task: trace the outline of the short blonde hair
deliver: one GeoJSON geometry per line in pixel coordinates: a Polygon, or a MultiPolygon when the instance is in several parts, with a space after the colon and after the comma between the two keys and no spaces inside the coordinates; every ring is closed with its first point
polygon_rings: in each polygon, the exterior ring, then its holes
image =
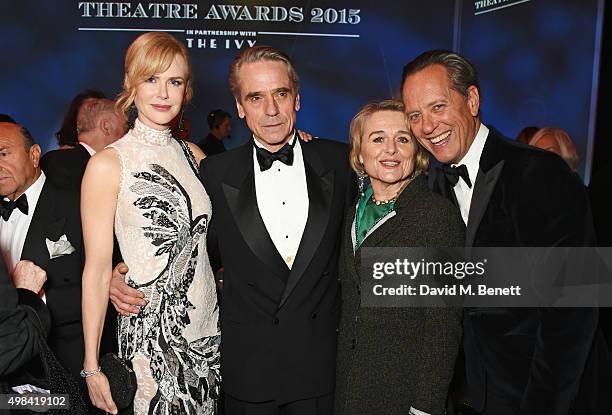
{"type": "Polygon", "coordinates": [[[185,92],[183,104],[189,103],[193,95],[190,58],[187,48],[173,36],[164,32],[148,32],[137,37],[127,49],[124,68],[125,72],[122,92],[117,97],[117,108],[126,114],[134,101],[137,85],[156,74],[162,73],[168,69],[177,55],[183,58],[187,66],[185,92]]]}
{"type": "Polygon", "coordinates": [[[528,144],[532,146],[536,146],[536,144],[540,139],[546,135],[551,135],[557,142],[561,151],[561,157],[569,166],[573,171],[576,171],[579,163],[579,157],[575,146],[567,132],[560,128],[552,127],[546,127],[544,128],[540,128],[532,137],[529,141],[528,144]]]}
{"type": "Polygon", "coordinates": [[[230,65],[229,74],[229,82],[231,91],[236,100],[240,102],[240,85],[239,76],[240,68],[246,64],[262,61],[270,61],[283,63],[286,66],[292,86],[292,92],[296,95],[299,93],[300,83],[299,77],[290,58],[280,50],[271,46],[261,45],[248,48],[243,51],[234,58],[230,65]]]}
{"type": "MultiPolygon", "coordinates": [[[[382,111],[389,111],[400,112],[405,118],[405,109],[403,103],[397,100],[383,100],[369,103],[362,108],[353,118],[350,125],[349,150],[349,161],[352,168],[358,175],[365,175],[364,165],[359,161],[359,155],[361,151],[361,144],[364,132],[364,125],[368,118],[375,113],[382,111]]],[[[427,173],[429,165],[429,156],[427,152],[411,133],[411,137],[417,148],[414,165],[415,173],[427,173]]],[[[409,124],[406,118],[406,129],[409,130],[409,124]]]]}

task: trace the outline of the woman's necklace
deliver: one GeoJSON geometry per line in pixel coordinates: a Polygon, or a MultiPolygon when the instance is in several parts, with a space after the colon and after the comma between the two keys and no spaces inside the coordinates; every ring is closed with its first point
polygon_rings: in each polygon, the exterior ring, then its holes
{"type": "Polygon", "coordinates": [[[386,200],[377,200],[372,194],[372,201],[377,205],[383,205],[395,202],[397,199],[397,195],[393,198],[386,200]]]}
{"type": "Polygon", "coordinates": [[[371,198],[373,202],[377,205],[383,205],[395,202],[404,189],[406,188],[408,184],[412,182],[420,173],[413,172],[413,173],[404,184],[403,184],[394,197],[386,200],[379,200],[375,198],[373,193],[371,198]]]}

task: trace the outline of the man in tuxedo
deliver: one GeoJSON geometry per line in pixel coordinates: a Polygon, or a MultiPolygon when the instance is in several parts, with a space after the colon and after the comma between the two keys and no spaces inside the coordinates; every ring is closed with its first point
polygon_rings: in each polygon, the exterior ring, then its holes
{"type": "Polygon", "coordinates": [[[247,144],[202,161],[200,171],[213,205],[213,218],[209,235],[209,246],[218,248],[224,269],[224,301],[221,316],[223,350],[221,364],[228,415],[241,414],[332,414],[337,326],[340,309],[338,296],[337,263],[342,219],[350,180],[346,145],[332,141],[318,140],[305,143],[298,139],[295,127],[297,112],[300,108],[299,79],[291,61],[283,52],[268,46],[257,46],[241,52],[230,65],[229,81],[240,118],[244,118],[254,137],[247,144]]]}
{"type": "Polygon", "coordinates": [[[18,124],[0,123],[0,252],[10,274],[20,260],[29,260],[47,272],[47,280],[39,294],[49,309],[51,320],[51,329],[48,340],[49,345],[63,366],[77,379],[83,363],[84,348],[81,318],[81,275],[84,263],[84,254],[81,231],[79,196],[77,192],[55,187],[40,169],[40,148],[26,129],[18,124]]]}
{"type": "Polygon", "coordinates": [[[39,353],[38,346],[41,336],[48,333],[50,325],[50,317],[48,309],[38,295],[46,279],[46,272],[30,261],[20,261],[15,267],[11,276],[7,271],[4,261],[0,256],[0,377],[19,371],[25,365],[39,353]]]}
{"type": "MultiPolygon", "coordinates": [[[[446,164],[434,182],[434,190],[444,195],[457,205],[467,226],[466,245],[476,247],[586,246],[594,244],[592,220],[586,192],[579,179],[558,156],[508,140],[480,122],[480,92],[476,70],[467,60],[455,53],[443,51],[430,51],[421,55],[405,66],[402,83],[402,95],[411,130],[422,145],[439,161],[446,164]]],[[[470,406],[480,413],[490,415],[567,415],[577,392],[580,379],[593,341],[598,312],[591,309],[478,308],[464,310],[464,347],[470,406]]]]}
{"type": "Polygon", "coordinates": [[[55,185],[59,187],[80,190],[81,182],[87,163],[92,155],[119,139],[128,131],[128,121],[124,114],[116,110],[114,102],[105,98],[90,98],[82,105],[77,116],[78,143],[74,148],[50,151],[42,157],[41,166],[47,177],[55,185]]]}

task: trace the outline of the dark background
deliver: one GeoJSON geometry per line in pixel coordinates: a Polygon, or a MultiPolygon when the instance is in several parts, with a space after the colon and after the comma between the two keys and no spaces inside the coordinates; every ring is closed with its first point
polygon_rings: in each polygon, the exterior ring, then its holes
{"type": "MultiPolygon", "coordinates": [[[[581,158],[579,173],[588,183],[591,168],[595,171],[606,162],[610,149],[610,110],[606,92],[610,92],[610,10],[603,16],[604,0],[534,0],[475,16],[475,1],[460,0],[402,1],[383,0],[289,1],[175,1],[171,3],[198,3],[198,20],[83,17],[77,1],[4,0],[0,5],[0,45],[3,55],[0,65],[0,112],[9,114],[29,128],[45,150],[55,148],[54,132],[58,130],[70,100],[84,88],[98,88],[113,98],[122,84],[124,52],[139,31],[83,31],[78,28],[184,29],[233,30],[342,34],[358,34],[359,38],[266,35],[230,38],[241,40],[249,39],[279,47],[292,56],[302,80],[302,107],[298,116],[298,127],[320,136],[346,141],[350,119],[367,101],[398,95],[402,65],[429,48],[455,49],[474,62],[481,75],[483,121],[512,138],[526,125],[558,126],[567,130],[575,142],[581,158]],[[222,4],[303,7],[304,22],[259,22],[215,21],[203,19],[211,4],[222,4]],[[310,23],[310,10],[314,8],[359,9],[361,21],[358,25],[310,23]]],[[[235,147],[250,137],[244,122],[237,117],[234,102],[227,85],[227,67],[239,49],[192,49],[190,53],[192,58],[195,98],[185,111],[192,124],[192,140],[197,141],[207,134],[206,116],[211,109],[222,108],[233,115],[233,134],[226,146],[235,147]]],[[[227,36],[188,36],[184,33],[173,33],[183,42],[188,37],[207,39],[214,37],[223,45],[227,36]]],[[[132,5],[149,2],[130,1],[132,5]]]]}

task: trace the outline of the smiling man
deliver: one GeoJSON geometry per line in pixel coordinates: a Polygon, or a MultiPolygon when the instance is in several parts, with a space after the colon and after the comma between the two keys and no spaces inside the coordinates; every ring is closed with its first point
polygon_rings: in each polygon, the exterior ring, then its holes
{"type": "MultiPolygon", "coordinates": [[[[444,51],[431,51],[424,53],[405,66],[402,84],[402,96],[412,132],[423,146],[439,161],[446,164],[435,180],[434,189],[453,201],[459,208],[467,226],[466,245],[487,247],[580,246],[594,244],[594,234],[590,210],[584,186],[579,179],[558,156],[507,140],[492,128],[487,128],[480,120],[480,91],[476,70],[466,59],[455,53],[444,51]]],[[[579,383],[592,342],[597,321],[597,311],[588,309],[480,308],[464,310],[464,346],[470,405],[480,413],[488,415],[558,415],[567,414],[577,393],[579,383]]]]}
{"type": "Polygon", "coordinates": [[[316,140],[306,143],[297,139],[295,125],[300,104],[298,76],[289,58],[279,50],[264,45],[244,50],[231,64],[229,79],[240,118],[244,118],[254,137],[245,145],[204,160],[201,165],[202,177],[213,204],[213,218],[209,235],[209,251],[219,250],[224,270],[224,300],[221,316],[223,349],[221,367],[226,400],[226,414],[301,415],[332,414],[337,329],[339,314],[337,263],[341,225],[349,180],[348,152],[345,144],[326,140],[316,140]]]}

